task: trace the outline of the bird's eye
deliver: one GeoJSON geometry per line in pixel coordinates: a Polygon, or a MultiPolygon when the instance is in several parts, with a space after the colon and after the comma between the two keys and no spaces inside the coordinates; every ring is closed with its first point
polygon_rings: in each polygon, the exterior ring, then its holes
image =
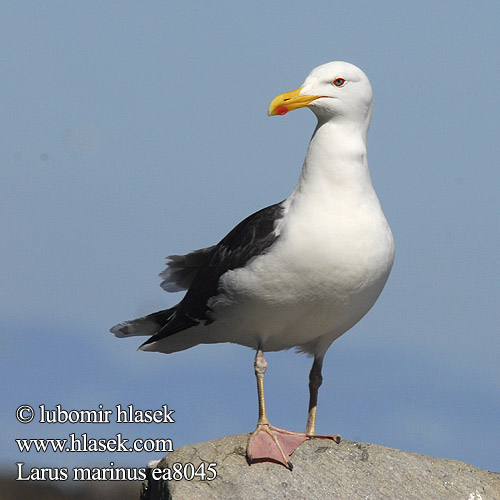
{"type": "Polygon", "coordinates": [[[335,78],[337,79],[333,80],[333,84],[338,87],[342,87],[346,82],[346,80],[342,78],[335,78]]]}

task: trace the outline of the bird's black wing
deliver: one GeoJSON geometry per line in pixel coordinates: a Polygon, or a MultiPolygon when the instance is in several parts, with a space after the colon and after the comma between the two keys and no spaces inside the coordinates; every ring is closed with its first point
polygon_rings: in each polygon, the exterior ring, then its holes
{"type": "Polygon", "coordinates": [[[163,280],[160,286],[168,292],[176,292],[189,289],[198,271],[206,262],[215,246],[213,246],[197,250],[184,255],[171,255],[167,257],[167,268],[159,275],[163,280]]]}
{"type": "Polygon", "coordinates": [[[182,310],[190,317],[202,321],[211,321],[207,316],[207,303],[210,298],[218,294],[218,288],[220,277],[229,270],[243,267],[253,258],[263,253],[274,243],[278,236],[275,232],[276,221],[282,218],[283,212],[283,205],[279,203],[263,209],[251,215],[238,224],[235,228],[214,247],[205,265],[200,268],[180,305],[182,310]]]}
{"type": "Polygon", "coordinates": [[[156,334],[143,344],[144,345],[154,342],[200,323],[207,324],[211,322],[210,310],[207,304],[210,298],[218,294],[219,281],[222,275],[230,270],[242,267],[253,258],[265,252],[279,237],[275,230],[276,224],[283,216],[284,211],[283,202],[266,207],[256,212],[242,221],[232,230],[216,245],[212,247],[204,263],[198,270],[183,300],[176,306],[175,311],[170,320],[156,334]]]}

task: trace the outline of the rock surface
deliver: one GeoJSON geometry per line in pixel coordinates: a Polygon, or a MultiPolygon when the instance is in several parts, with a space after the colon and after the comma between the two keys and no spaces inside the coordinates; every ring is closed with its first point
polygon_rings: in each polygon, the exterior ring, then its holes
{"type": "Polygon", "coordinates": [[[214,499],[265,500],[297,499],[318,500],[428,500],[500,500],[500,474],[483,470],[459,461],[431,457],[370,444],[343,441],[339,444],[320,439],[305,442],[292,454],[293,471],[272,463],[257,463],[249,466],[246,460],[245,451],[248,434],[227,436],[218,440],[183,447],[169,454],[157,464],[156,468],[170,468],[172,474],[175,469],[174,463],[192,463],[195,467],[187,466],[186,471],[189,476],[200,463],[218,463],[215,467],[217,477],[211,481],[189,480],[165,481],[152,481],[142,494],[141,500],[210,500],[214,499]]]}

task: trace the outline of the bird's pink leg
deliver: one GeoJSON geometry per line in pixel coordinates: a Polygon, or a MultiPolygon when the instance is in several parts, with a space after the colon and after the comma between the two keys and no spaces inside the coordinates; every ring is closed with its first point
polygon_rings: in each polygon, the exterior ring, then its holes
{"type": "Polygon", "coordinates": [[[340,443],[341,439],[340,435],[315,435],[315,425],[317,408],[318,390],[322,383],[322,376],[321,372],[322,368],[323,358],[315,357],[309,376],[309,387],[310,395],[308,415],[305,434],[311,438],[321,438],[333,440],[337,443],[340,443]]]}
{"type": "Polygon", "coordinates": [[[314,436],[318,389],[321,384],[321,370],[322,360],[315,360],[310,376],[310,402],[306,433],[300,433],[277,428],[270,425],[266,415],[264,391],[264,375],[267,368],[267,363],[260,348],[256,354],[254,365],[257,382],[257,386],[259,406],[259,418],[256,429],[251,435],[247,444],[247,457],[249,462],[272,461],[279,463],[291,470],[293,467],[289,457],[301,443],[313,437],[326,438],[339,442],[340,436],[314,436]]]}
{"type": "Polygon", "coordinates": [[[274,461],[280,463],[291,470],[292,466],[289,455],[303,442],[309,438],[303,433],[296,433],[276,428],[270,425],[266,415],[264,391],[264,377],[267,367],[267,363],[264,357],[261,349],[258,349],[256,355],[254,363],[255,373],[257,381],[257,386],[259,409],[259,417],[256,430],[251,435],[247,444],[247,457],[250,463],[258,461],[274,461]]]}

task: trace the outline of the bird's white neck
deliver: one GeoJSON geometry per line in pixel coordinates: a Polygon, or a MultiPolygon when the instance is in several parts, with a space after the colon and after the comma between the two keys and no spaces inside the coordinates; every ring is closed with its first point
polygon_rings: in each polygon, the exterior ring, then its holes
{"type": "Polygon", "coordinates": [[[329,121],[327,122],[319,123],[310,141],[300,177],[294,191],[288,200],[292,203],[298,202],[300,198],[316,199],[320,201],[323,196],[327,199],[337,196],[362,194],[373,190],[369,172],[366,151],[366,128],[343,123],[329,121]]]}

